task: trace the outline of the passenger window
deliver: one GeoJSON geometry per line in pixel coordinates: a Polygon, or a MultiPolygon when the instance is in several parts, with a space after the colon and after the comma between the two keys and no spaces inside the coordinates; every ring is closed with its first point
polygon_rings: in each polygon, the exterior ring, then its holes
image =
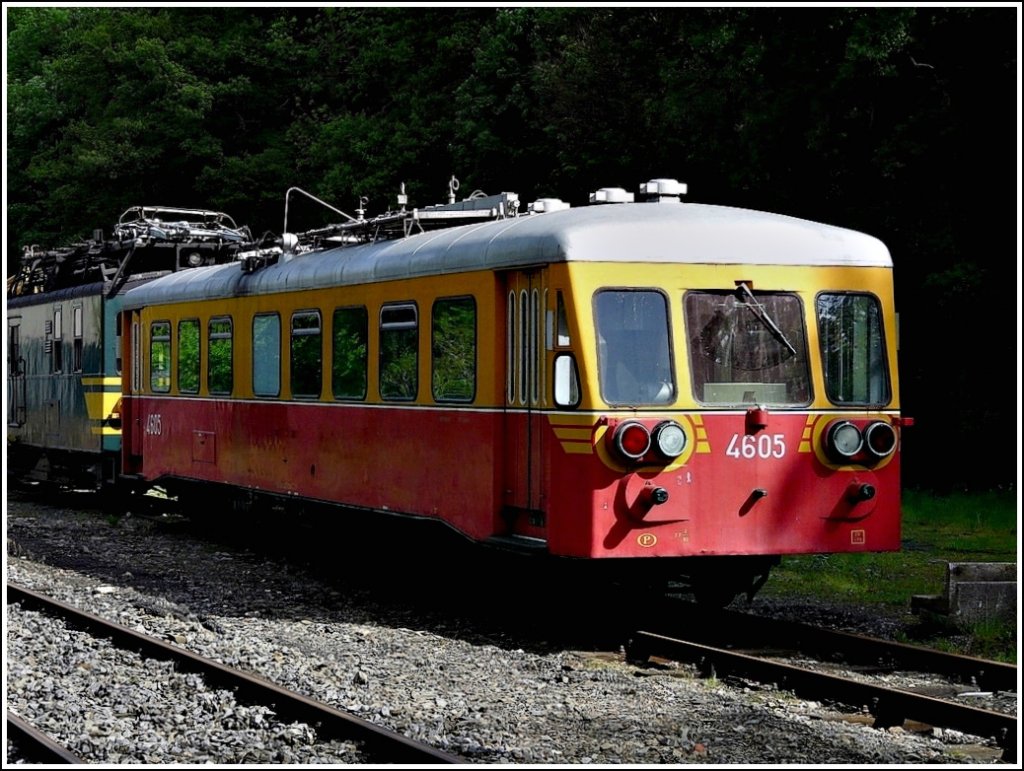
{"type": "Polygon", "coordinates": [[[365,307],[337,308],[333,313],[332,390],[335,399],[365,399],[367,390],[368,350],[368,315],[365,307]]]}
{"type": "Polygon", "coordinates": [[[405,303],[404,304],[385,306],[381,309],[380,319],[379,388],[381,398],[391,400],[415,400],[418,389],[418,312],[415,304],[405,303]]]}
{"type": "Polygon", "coordinates": [[[180,393],[196,394],[199,390],[200,378],[200,329],[198,319],[180,320],[178,328],[177,369],[178,389],[180,393]]]}
{"type": "Polygon", "coordinates": [[[433,306],[432,323],[432,393],[435,401],[471,402],[475,395],[476,361],[476,307],[474,298],[439,299],[433,306]]]}
{"type": "Polygon", "coordinates": [[[233,388],[233,334],[232,321],[230,317],[213,318],[209,323],[208,364],[207,382],[209,393],[214,394],[230,394],[233,388]]]}
{"type": "Polygon", "coordinates": [[[280,395],[281,338],[280,319],[277,313],[256,315],[253,320],[252,341],[252,384],[254,395],[274,397],[280,395]]]}
{"type": "Polygon", "coordinates": [[[171,343],[170,328],[170,322],[162,321],[151,323],[150,360],[150,388],[152,392],[164,393],[170,391],[170,347],[171,343]]]}
{"type": "Polygon", "coordinates": [[[836,404],[885,405],[891,400],[880,304],[874,295],[853,293],[833,294],[822,293],[818,296],[816,302],[826,390],[829,400],[836,404]]]}
{"type": "Polygon", "coordinates": [[[294,397],[319,398],[322,388],[322,340],[321,319],[319,311],[306,311],[293,314],[291,322],[291,390],[294,397]]]}

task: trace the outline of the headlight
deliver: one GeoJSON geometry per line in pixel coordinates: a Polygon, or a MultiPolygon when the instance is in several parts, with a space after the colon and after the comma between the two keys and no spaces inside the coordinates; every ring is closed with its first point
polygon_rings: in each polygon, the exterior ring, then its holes
{"type": "Polygon", "coordinates": [[[886,457],[895,451],[897,444],[897,435],[895,430],[889,423],[882,421],[875,421],[868,425],[864,432],[864,441],[870,453],[880,459],[886,457]]]}
{"type": "Polygon", "coordinates": [[[684,430],[679,424],[673,421],[664,421],[654,429],[654,443],[660,453],[667,458],[673,459],[681,455],[687,445],[687,438],[684,430]]]}
{"type": "Polygon", "coordinates": [[[848,461],[858,454],[863,446],[863,438],[860,431],[853,423],[843,420],[835,421],[826,431],[826,448],[836,461],[843,462],[848,461]]]}

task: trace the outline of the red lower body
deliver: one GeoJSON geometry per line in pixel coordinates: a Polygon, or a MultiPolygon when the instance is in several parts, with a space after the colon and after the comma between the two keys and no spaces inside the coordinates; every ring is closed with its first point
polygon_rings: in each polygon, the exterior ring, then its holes
{"type": "Polygon", "coordinates": [[[148,398],[134,400],[133,418],[140,427],[125,463],[151,482],[171,478],[226,484],[240,488],[442,520],[477,541],[504,535],[525,535],[544,539],[551,554],[580,557],[645,557],[780,554],[898,550],[900,541],[899,452],[872,467],[831,465],[820,450],[821,428],[831,417],[809,413],[773,413],[767,424],[751,434],[743,413],[671,414],[687,429],[688,449],[678,463],[633,467],[617,462],[604,440],[605,426],[597,415],[283,402],[228,401],[148,398]]]}

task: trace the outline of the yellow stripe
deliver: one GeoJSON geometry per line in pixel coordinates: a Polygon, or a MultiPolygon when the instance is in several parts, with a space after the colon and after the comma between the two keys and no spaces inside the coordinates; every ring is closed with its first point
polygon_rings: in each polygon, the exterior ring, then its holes
{"type": "Polygon", "coordinates": [[[695,426],[703,426],[703,418],[701,414],[695,413],[688,416],[695,426]]]}
{"type": "Polygon", "coordinates": [[[591,438],[591,428],[555,428],[554,431],[558,439],[581,440],[589,442],[591,438]]]}
{"type": "Polygon", "coordinates": [[[804,453],[811,452],[811,445],[810,441],[801,441],[799,448],[799,452],[804,453]]]}
{"type": "Polygon", "coordinates": [[[117,376],[103,376],[101,377],[82,377],[82,384],[85,386],[121,386],[121,377],[117,376]]]}
{"type": "Polygon", "coordinates": [[[813,429],[812,427],[806,427],[803,431],[802,435],[802,439],[809,440],[811,437],[813,429]]]}
{"type": "Polygon", "coordinates": [[[710,454],[711,450],[710,445],[706,442],[698,442],[695,452],[699,454],[710,454]]]}
{"type": "Polygon", "coordinates": [[[578,426],[584,425],[591,426],[595,423],[595,416],[583,414],[581,415],[561,415],[548,415],[549,423],[553,425],[578,426]]]}
{"type": "Polygon", "coordinates": [[[707,436],[706,429],[702,426],[696,428],[696,436],[698,440],[706,440],[707,436]]]}
{"type": "Polygon", "coordinates": [[[103,420],[111,413],[116,405],[118,400],[121,396],[120,392],[106,392],[99,391],[84,393],[88,417],[93,420],[103,420]]]}
{"type": "Polygon", "coordinates": [[[561,442],[564,451],[569,454],[593,454],[593,448],[590,443],[574,442],[561,442]]]}

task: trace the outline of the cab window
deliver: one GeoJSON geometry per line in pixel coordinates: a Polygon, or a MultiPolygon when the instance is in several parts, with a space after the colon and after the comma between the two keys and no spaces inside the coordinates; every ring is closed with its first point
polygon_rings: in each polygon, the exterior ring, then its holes
{"type": "Polygon", "coordinates": [[[667,299],[659,290],[601,290],[594,297],[594,304],[598,341],[599,378],[602,397],[606,403],[614,405],[644,405],[667,404],[675,401],[675,386],[671,349],[667,299]]]}
{"type": "Polygon", "coordinates": [[[744,283],[731,292],[693,291],[686,293],[684,302],[694,398],[702,404],[717,406],[771,405],[781,406],[806,405],[811,401],[810,378],[802,302],[796,294],[777,292],[753,292],[744,283]]]}
{"type": "Polygon", "coordinates": [[[841,405],[885,405],[891,400],[880,304],[874,295],[859,293],[821,293],[816,300],[818,323],[826,391],[829,401],[841,405]]]}

